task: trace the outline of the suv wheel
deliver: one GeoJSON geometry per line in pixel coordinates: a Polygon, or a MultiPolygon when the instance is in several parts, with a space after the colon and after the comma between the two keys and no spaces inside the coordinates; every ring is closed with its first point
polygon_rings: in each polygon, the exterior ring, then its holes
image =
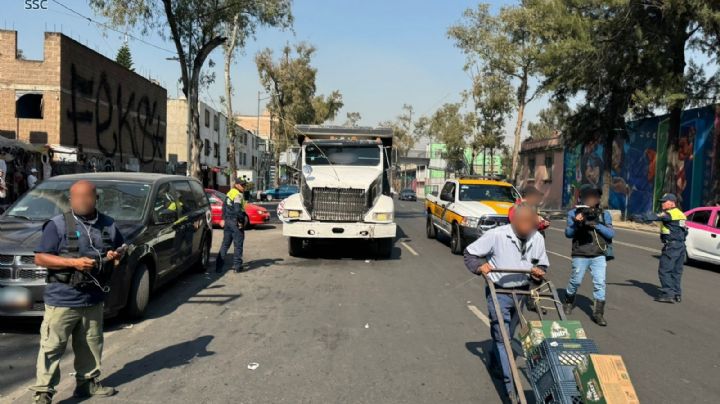
{"type": "Polygon", "coordinates": [[[195,265],[195,269],[199,272],[204,272],[208,269],[210,260],[210,242],[208,242],[208,236],[206,236],[202,243],[200,255],[199,259],[195,265]]]}
{"type": "Polygon", "coordinates": [[[458,223],[454,223],[452,229],[450,244],[451,252],[454,254],[458,255],[462,254],[464,249],[462,237],[458,223]]]}
{"type": "Polygon", "coordinates": [[[433,239],[437,237],[436,229],[432,221],[432,219],[430,215],[428,215],[426,221],[426,235],[428,239],[433,239]]]}
{"type": "Polygon", "coordinates": [[[127,305],[125,309],[129,318],[138,318],[142,317],[148,305],[150,293],[150,274],[145,263],[140,263],[136,268],[130,287],[127,305]]]}

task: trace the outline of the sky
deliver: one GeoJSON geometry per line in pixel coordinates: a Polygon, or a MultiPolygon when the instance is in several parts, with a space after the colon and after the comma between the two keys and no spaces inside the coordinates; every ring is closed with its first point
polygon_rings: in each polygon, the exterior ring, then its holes
{"type": "MultiPolygon", "coordinates": [[[[318,94],[327,94],[336,89],[342,93],[344,105],[334,123],[343,124],[347,112],[361,112],[361,124],[373,126],[382,121],[396,119],[405,103],[414,106],[414,117],[431,114],[444,103],[461,101],[460,93],[470,87],[470,78],[463,70],[464,56],[446,36],[447,28],[460,20],[463,11],[478,4],[476,0],[296,0],[293,4],[294,26],[290,32],[271,28],[261,28],[238,56],[231,73],[235,90],[233,106],[236,113],[253,115],[257,113],[260,85],[254,58],[258,51],[270,47],[277,54],[285,44],[306,41],[318,48],[312,63],[318,69],[317,82],[318,94]]],[[[29,59],[42,59],[43,31],[59,31],[113,59],[125,39],[125,35],[108,30],[84,19],[61,5],[99,21],[105,21],[88,7],[88,0],[47,0],[47,10],[24,10],[25,0],[4,0],[0,28],[18,30],[18,45],[29,59]]],[[[128,38],[136,72],[159,81],[167,89],[169,97],[176,97],[179,92],[178,80],[180,73],[177,61],[165,60],[174,56],[174,45],[154,33],[143,35],[136,29],[130,33],[144,41],[128,38]]],[[[221,109],[220,98],[224,93],[222,49],[218,48],[210,57],[216,62],[214,69],[217,81],[201,92],[201,98],[217,109],[221,109]]],[[[547,96],[530,103],[526,111],[523,137],[527,136],[527,123],[536,119],[537,112],[547,105],[547,96]]],[[[516,117],[510,116],[506,125],[506,143],[511,143],[516,117]]],[[[514,1],[490,0],[494,11],[514,1]]]]}

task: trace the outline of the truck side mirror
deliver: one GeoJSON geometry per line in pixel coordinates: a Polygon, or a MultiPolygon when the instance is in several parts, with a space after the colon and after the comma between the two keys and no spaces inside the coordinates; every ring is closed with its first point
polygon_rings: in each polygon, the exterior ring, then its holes
{"type": "Polygon", "coordinates": [[[440,199],[444,201],[453,202],[453,198],[451,194],[447,193],[442,193],[440,197],[440,199]]]}
{"type": "Polygon", "coordinates": [[[437,191],[433,191],[432,190],[431,195],[436,197],[438,196],[438,192],[437,191]]]}

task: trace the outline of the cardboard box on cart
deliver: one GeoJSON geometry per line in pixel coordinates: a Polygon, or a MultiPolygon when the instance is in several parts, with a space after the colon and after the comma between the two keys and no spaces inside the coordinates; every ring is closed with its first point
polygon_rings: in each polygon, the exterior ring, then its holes
{"type": "Polygon", "coordinates": [[[569,321],[547,320],[541,321],[535,320],[528,322],[526,327],[521,330],[519,335],[519,339],[526,355],[535,347],[541,344],[545,338],[583,339],[588,339],[580,321],[569,321]]]}
{"type": "Polygon", "coordinates": [[[576,381],[584,403],[611,404],[639,404],[639,400],[631,381],[622,357],[618,355],[611,355],[589,354],[586,361],[579,364],[574,371],[576,381]]]}

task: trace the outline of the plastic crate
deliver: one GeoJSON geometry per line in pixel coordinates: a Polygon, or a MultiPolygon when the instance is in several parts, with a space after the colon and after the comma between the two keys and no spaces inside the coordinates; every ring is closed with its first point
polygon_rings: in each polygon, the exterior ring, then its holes
{"type": "Polygon", "coordinates": [[[528,377],[530,381],[538,403],[551,404],[577,404],[582,403],[582,397],[574,379],[573,369],[591,353],[599,353],[594,341],[587,339],[545,339],[542,343],[530,351],[526,359],[528,377]]]}

